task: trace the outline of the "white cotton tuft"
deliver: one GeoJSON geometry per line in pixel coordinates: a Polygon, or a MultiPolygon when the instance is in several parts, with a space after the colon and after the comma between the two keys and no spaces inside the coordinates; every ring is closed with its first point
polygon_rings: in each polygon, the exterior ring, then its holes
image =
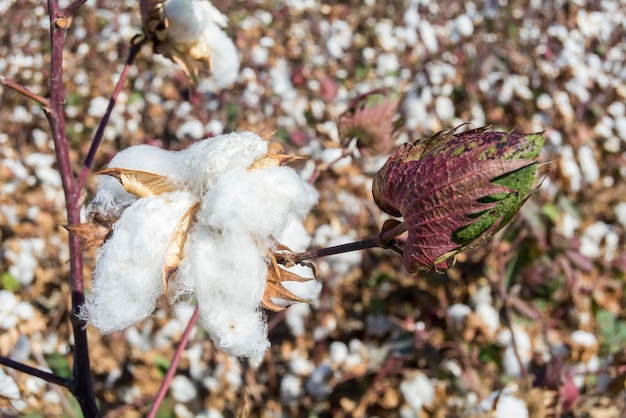
{"type": "Polygon", "coordinates": [[[290,220],[294,219],[302,220],[311,207],[317,202],[317,192],[299,177],[295,171],[288,167],[273,167],[252,171],[236,171],[223,175],[214,187],[203,197],[203,213],[207,217],[198,218],[200,222],[219,228],[224,228],[232,231],[242,229],[249,233],[259,237],[277,236],[282,233],[290,220]]]}
{"type": "Polygon", "coordinates": [[[172,0],[165,3],[164,13],[168,20],[167,37],[175,44],[186,44],[192,46],[189,54],[195,57],[209,57],[213,81],[220,88],[228,87],[236,81],[239,71],[239,59],[235,45],[228,35],[221,29],[227,26],[227,18],[208,1],[204,0],[172,0]]]}
{"type": "Polygon", "coordinates": [[[232,309],[216,312],[213,310],[208,314],[201,309],[201,322],[204,328],[208,331],[210,336],[216,347],[231,355],[239,357],[249,357],[253,366],[258,365],[261,361],[270,344],[267,337],[267,324],[263,313],[258,309],[252,310],[232,309]]]}
{"type": "Polygon", "coordinates": [[[175,227],[182,216],[196,200],[195,196],[187,192],[175,192],[140,199],[126,209],[114,226],[112,236],[101,248],[94,275],[94,282],[80,313],[80,317],[105,333],[123,329],[144,319],[154,310],[156,300],[162,292],[161,273],[164,265],[166,249],[175,227]]]}
{"type": "Polygon", "coordinates": [[[197,299],[202,324],[217,347],[232,355],[250,357],[253,362],[260,361],[269,344],[267,337],[267,325],[258,305],[264,289],[267,273],[267,265],[264,259],[264,253],[252,238],[245,234],[218,231],[198,223],[191,232],[185,247],[185,256],[179,267],[177,282],[179,293],[192,292],[197,299]]]}
{"type": "Polygon", "coordinates": [[[529,415],[528,408],[525,401],[514,396],[506,394],[503,394],[498,401],[496,409],[495,418],[510,418],[514,417],[519,418],[528,418],[529,415]]]}
{"type": "Polygon", "coordinates": [[[424,406],[428,406],[432,404],[435,397],[435,387],[433,383],[425,374],[417,372],[413,378],[404,380],[400,385],[400,390],[408,404],[410,405],[413,410],[418,411],[424,406]]]}
{"type": "MultiPolygon", "coordinates": [[[[154,146],[144,145],[136,145],[128,148],[118,153],[108,164],[106,168],[121,168],[147,172],[172,178],[177,181],[184,181],[180,174],[181,153],[169,151],[154,146]]],[[[137,200],[137,196],[127,192],[118,180],[111,176],[102,175],[98,177],[98,188],[95,196],[88,206],[88,213],[96,212],[109,218],[117,218],[125,208],[137,200]]]]}
{"type": "Polygon", "coordinates": [[[207,25],[202,36],[201,41],[210,47],[211,53],[211,72],[212,78],[217,88],[225,88],[230,86],[236,82],[239,74],[240,64],[237,50],[235,45],[229,36],[223,31],[215,25],[207,25]]]}
{"type": "Polygon", "coordinates": [[[194,192],[202,195],[214,185],[218,178],[226,173],[238,170],[245,171],[252,163],[256,159],[267,153],[268,142],[251,132],[227,134],[205,139],[194,144],[180,153],[184,155],[184,167],[179,167],[186,182],[194,192]]]}
{"type": "Polygon", "coordinates": [[[168,35],[173,41],[183,43],[189,43],[195,41],[200,33],[204,30],[208,23],[221,27],[225,27],[227,23],[227,17],[214,7],[209,1],[203,0],[171,0],[165,3],[164,12],[168,19],[168,35]]]}

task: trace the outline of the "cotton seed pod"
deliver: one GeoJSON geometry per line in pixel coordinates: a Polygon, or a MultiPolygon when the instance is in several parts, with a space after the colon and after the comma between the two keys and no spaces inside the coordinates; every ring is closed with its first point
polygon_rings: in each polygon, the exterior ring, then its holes
{"type": "Polygon", "coordinates": [[[200,69],[209,68],[216,86],[220,88],[228,87],[236,81],[239,70],[239,61],[236,48],[233,42],[223,30],[227,24],[227,17],[214,7],[209,0],[141,0],[140,5],[144,35],[153,44],[154,52],[165,56],[180,65],[190,80],[197,83],[200,69]]]}
{"type": "Polygon", "coordinates": [[[390,215],[404,217],[408,230],[408,237],[404,251],[404,266],[409,271],[447,267],[446,260],[461,251],[473,248],[485,242],[510,221],[526,200],[533,184],[538,164],[535,160],[541,150],[544,140],[542,133],[523,134],[502,132],[487,132],[485,127],[458,134],[454,130],[442,131],[430,137],[401,145],[375,176],[373,183],[373,196],[378,206],[390,215]]]}

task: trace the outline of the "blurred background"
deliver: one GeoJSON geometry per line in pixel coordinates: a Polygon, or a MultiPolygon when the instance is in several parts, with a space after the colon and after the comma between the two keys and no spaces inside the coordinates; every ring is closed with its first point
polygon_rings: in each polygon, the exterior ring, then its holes
{"type": "MultiPolygon", "coordinates": [[[[623,0],[475,1],[229,1],[212,2],[230,19],[227,31],[240,51],[241,69],[235,86],[218,91],[206,72],[194,87],[177,65],[143,47],[110,119],[94,168],[102,168],[119,149],[145,143],[169,149],[181,149],[201,138],[246,129],[280,141],[288,152],[311,157],[296,167],[306,179],[319,169],[316,185],[322,198],[305,223],[316,248],[375,236],[386,218],[371,198],[371,179],[395,145],[467,123],[503,131],[544,132],[546,138],[537,188],[512,224],[487,245],[462,255],[448,271],[407,275],[398,256],[383,250],[356,252],[314,261],[324,288],[312,307],[301,304],[268,316],[271,348],[258,370],[215,349],[200,327],[195,330],[159,417],[401,416],[405,417],[508,416],[620,417],[626,406],[626,276],[626,4],[623,0]],[[398,103],[379,124],[394,122],[396,134],[347,148],[340,120],[355,98],[373,90],[398,103]]],[[[63,195],[47,121],[40,106],[5,87],[0,87],[0,354],[65,375],[70,371],[72,342],[69,320],[68,250],[63,195]]],[[[138,1],[96,1],[82,5],[66,33],[64,74],[67,132],[78,171],[128,54],[130,40],[142,31],[138,1]]],[[[165,300],[152,318],[121,333],[105,336],[89,328],[95,385],[103,416],[134,417],[146,414],[192,311],[169,307],[165,300]]],[[[49,72],[49,20],[45,1],[0,0],[0,73],[46,97],[49,72]]],[[[18,385],[19,401],[0,393],[0,409],[21,416],[80,416],[72,396],[37,379],[2,367],[0,380],[18,385]]],[[[86,252],[85,273],[89,281],[96,251],[86,252]]],[[[96,188],[95,176],[89,176],[84,196],[87,203],[96,188]]]]}

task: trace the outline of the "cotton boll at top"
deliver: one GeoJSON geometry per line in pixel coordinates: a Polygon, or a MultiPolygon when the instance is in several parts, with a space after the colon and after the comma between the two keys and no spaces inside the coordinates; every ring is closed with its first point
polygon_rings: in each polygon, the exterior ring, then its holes
{"type": "Polygon", "coordinates": [[[177,42],[191,42],[195,41],[199,33],[203,30],[206,25],[206,21],[210,21],[211,23],[220,27],[225,27],[228,19],[207,0],[171,0],[165,3],[164,12],[169,21],[168,36],[177,42]]]}
{"type": "Polygon", "coordinates": [[[230,230],[243,230],[258,237],[267,238],[271,235],[277,235],[282,233],[288,222],[292,219],[303,219],[307,212],[317,201],[317,192],[299,177],[295,171],[287,167],[272,167],[249,172],[245,171],[228,173],[221,177],[213,188],[209,190],[203,199],[203,209],[200,222],[218,228],[224,228],[230,230]]]}
{"type": "Polygon", "coordinates": [[[215,25],[207,25],[203,33],[202,38],[203,43],[209,45],[211,58],[211,73],[212,77],[208,80],[214,82],[216,88],[225,88],[230,86],[236,82],[238,77],[240,66],[238,54],[236,47],[233,42],[227,34],[215,25]]]}
{"type": "Polygon", "coordinates": [[[218,87],[223,88],[228,86],[236,81],[239,70],[239,61],[236,48],[233,42],[221,28],[225,27],[228,19],[207,0],[172,0],[165,3],[164,12],[169,24],[167,28],[167,37],[173,44],[190,46],[189,55],[197,59],[209,59],[213,80],[218,87]]]}
{"type": "Polygon", "coordinates": [[[246,132],[222,135],[200,141],[180,152],[181,160],[178,169],[183,181],[191,187],[193,191],[200,195],[204,194],[223,174],[236,170],[244,171],[251,165],[253,161],[267,153],[268,142],[253,133],[246,132]]]}
{"type": "Polygon", "coordinates": [[[114,224],[112,236],[101,247],[94,275],[94,281],[86,302],[81,309],[80,316],[105,333],[123,329],[144,319],[154,310],[156,300],[162,292],[161,274],[164,265],[166,250],[175,227],[183,215],[196,200],[195,196],[187,192],[173,192],[138,200],[124,211],[119,220],[114,224]]]}

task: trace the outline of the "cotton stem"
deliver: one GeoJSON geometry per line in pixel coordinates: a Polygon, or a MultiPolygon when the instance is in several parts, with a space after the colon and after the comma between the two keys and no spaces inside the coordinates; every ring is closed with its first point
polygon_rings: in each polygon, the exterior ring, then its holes
{"type": "Polygon", "coordinates": [[[132,42],[124,68],[119,78],[109,102],[106,112],[100,122],[90,146],[90,148],[85,158],[77,184],[77,189],[81,190],[86,177],[93,163],[97,151],[102,141],[104,135],[104,131],[107,125],[118,97],[124,85],[134,61],[142,46],[146,43],[147,39],[143,38],[136,42],[132,42]]]}
{"type": "Polygon", "coordinates": [[[50,106],[49,101],[45,98],[36,94],[24,86],[0,74],[0,84],[1,84],[21,94],[26,97],[35,101],[40,104],[47,110],[50,106]]]}
{"type": "Polygon", "coordinates": [[[0,364],[14,369],[27,374],[33,376],[40,378],[50,383],[62,386],[66,388],[71,389],[73,385],[73,381],[59,376],[53,373],[47,372],[24,364],[5,357],[0,355],[0,364]]]}
{"type": "Polygon", "coordinates": [[[199,312],[197,306],[191,318],[177,347],[170,365],[162,382],[150,411],[146,417],[149,418],[155,418],[157,413],[165,397],[175,374],[183,352],[187,345],[191,332],[197,321],[199,312]]]}
{"type": "MultiPolygon", "coordinates": [[[[67,10],[59,10],[58,0],[48,0],[48,9],[50,20],[51,48],[50,79],[50,105],[46,112],[55,146],[58,168],[61,177],[65,198],[67,220],[69,224],[80,224],[80,190],[77,186],[73,172],[69,146],[66,135],[64,115],[63,62],[63,44],[69,17],[83,2],[78,1],[71,4],[67,10]]],[[[70,279],[72,306],[71,322],[74,336],[74,350],[73,383],[71,390],[78,402],[84,415],[88,417],[97,416],[98,412],[93,387],[86,330],[86,324],[76,316],[80,306],[84,303],[83,262],[79,237],[69,236],[70,254],[75,254],[70,260],[70,279]]]]}
{"type": "Polygon", "coordinates": [[[378,247],[383,248],[391,248],[395,251],[397,248],[395,244],[395,238],[408,230],[405,222],[401,222],[393,228],[382,231],[377,237],[340,245],[318,249],[309,250],[301,253],[293,254],[281,254],[277,258],[282,264],[293,265],[305,260],[329,256],[349,252],[378,247]]]}

